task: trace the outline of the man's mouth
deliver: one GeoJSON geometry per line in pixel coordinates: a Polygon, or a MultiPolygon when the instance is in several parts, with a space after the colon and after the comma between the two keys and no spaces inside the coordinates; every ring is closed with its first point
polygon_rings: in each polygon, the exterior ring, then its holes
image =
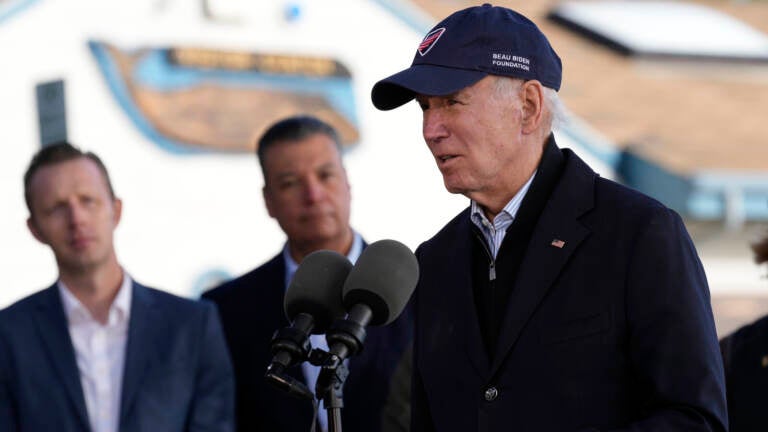
{"type": "Polygon", "coordinates": [[[78,250],[83,249],[88,246],[92,239],[87,237],[76,237],[71,240],[70,244],[71,244],[73,248],[78,249],[78,250]]]}

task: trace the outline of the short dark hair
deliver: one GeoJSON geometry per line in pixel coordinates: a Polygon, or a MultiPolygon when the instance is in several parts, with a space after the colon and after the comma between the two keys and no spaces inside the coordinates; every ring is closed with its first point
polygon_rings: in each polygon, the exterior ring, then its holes
{"type": "Polygon", "coordinates": [[[114,199],[115,195],[107,169],[100,158],[95,154],[91,152],[84,152],[68,142],[64,141],[60,141],[45,146],[33,156],[24,176],[24,194],[27,207],[32,216],[31,195],[31,182],[34,176],[40,168],[81,158],[86,158],[91,160],[96,164],[103,175],[111,197],[114,199]]]}
{"type": "Polygon", "coordinates": [[[340,139],[336,130],[330,125],[315,117],[307,115],[298,115],[279,120],[270,126],[259,139],[257,143],[256,154],[266,183],[266,176],[265,157],[266,151],[277,143],[286,142],[298,141],[316,134],[322,134],[331,138],[341,153],[342,148],[340,139]]]}

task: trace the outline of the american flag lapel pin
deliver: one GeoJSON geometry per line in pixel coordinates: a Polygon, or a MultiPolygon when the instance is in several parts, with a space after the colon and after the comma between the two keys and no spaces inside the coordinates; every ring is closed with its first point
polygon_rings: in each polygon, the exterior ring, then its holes
{"type": "Polygon", "coordinates": [[[562,249],[565,245],[565,241],[556,238],[554,239],[553,239],[550,245],[554,247],[562,249]]]}

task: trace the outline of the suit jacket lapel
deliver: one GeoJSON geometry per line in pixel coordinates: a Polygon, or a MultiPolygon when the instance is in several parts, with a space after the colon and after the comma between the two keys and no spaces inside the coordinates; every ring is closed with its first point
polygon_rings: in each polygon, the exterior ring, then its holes
{"type": "Polygon", "coordinates": [[[460,217],[455,237],[456,243],[444,246],[447,253],[447,259],[439,264],[443,269],[442,273],[444,276],[439,285],[441,290],[445,289],[446,297],[453,304],[453,308],[443,319],[456,321],[457,328],[462,329],[464,333],[463,341],[466,345],[464,352],[468,354],[469,360],[480,376],[485,378],[490,364],[480,328],[473,290],[472,273],[472,262],[466,258],[471,252],[474,233],[470,225],[469,211],[467,209],[460,217]]]}
{"type": "Polygon", "coordinates": [[[592,207],[595,175],[585,164],[568,150],[563,151],[568,156],[568,162],[561,178],[539,219],[530,241],[513,289],[510,295],[494,357],[491,373],[497,372],[517,340],[523,328],[580,243],[588,236],[589,230],[576,219],[592,207]],[[558,240],[565,243],[559,246],[558,240]]]}
{"type": "Polygon", "coordinates": [[[68,324],[64,312],[57,286],[53,285],[42,293],[36,309],[36,321],[40,336],[49,352],[52,369],[55,370],[64,385],[67,394],[73,405],[75,413],[82,423],[85,429],[90,428],[85,401],[74,350],[68,330],[68,324]]]}
{"type": "Polygon", "coordinates": [[[133,288],[126,349],[120,410],[120,424],[124,423],[148,369],[151,365],[152,354],[162,349],[164,322],[162,315],[158,313],[153,304],[151,293],[147,288],[133,281],[133,288]]]}

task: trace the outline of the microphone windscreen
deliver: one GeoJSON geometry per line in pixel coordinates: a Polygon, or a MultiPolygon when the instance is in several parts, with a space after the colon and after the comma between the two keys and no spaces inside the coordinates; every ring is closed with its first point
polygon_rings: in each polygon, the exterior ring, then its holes
{"type": "Polygon", "coordinates": [[[293,322],[295,317],[300,313],[306,313],[314,317],[315,323],[312,333],[319,334],[324,333],[335,320],[345,315],[345,311],[342,301],[342,287],[353,265],[347,258],[336,252],[328,250],[318,250],[307,255],[300,263],[287,289],[284,300],[284,309],[289,322],[293,322]]]}
{"type": "Polygon", "coordinates": [[[345,307],[349,309],[356,304],[364,304],[371,308],[373,315],[369,325],[384,325],[390,323],[399,316],[413,292],[418,281],[419,269],[416,257],[406,245],[394,240],[381,240],[371,244],[364,249],[343,285],[343,300],[345,307]]]}

